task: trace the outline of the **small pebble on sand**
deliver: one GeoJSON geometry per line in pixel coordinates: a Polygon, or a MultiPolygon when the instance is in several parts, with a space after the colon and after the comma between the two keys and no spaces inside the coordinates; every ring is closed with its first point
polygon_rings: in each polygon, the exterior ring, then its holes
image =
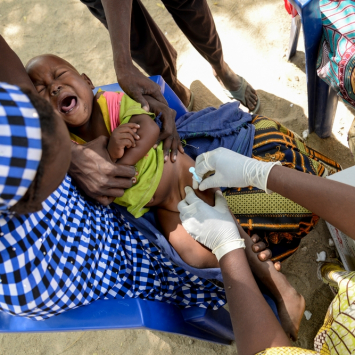
{"type": "Polygon", "coordinates": [[[290,104],[290,107],[293,107],[293,104],[290,104]]]}
{"type": "Polygon", "coordinates": [[[324,251],[319,252],[321,253],[317,253],[317,257],[316,261],[318,262],[321,261],[325,261],[326,259],[326,252],[324,251]]]}
{"type": "Polygon", "coordinates": [[[305,310],[304,314],[306,319],[309,320],[310,320],[311,316],[312,318],[312,313],[310,311],[306,310],[305,310]]]}
{"type": "Polygon", "coordinates": [[[334,246],[334,242],[333,239],[329,238],[329,246],[332,247],[334,246]]]}

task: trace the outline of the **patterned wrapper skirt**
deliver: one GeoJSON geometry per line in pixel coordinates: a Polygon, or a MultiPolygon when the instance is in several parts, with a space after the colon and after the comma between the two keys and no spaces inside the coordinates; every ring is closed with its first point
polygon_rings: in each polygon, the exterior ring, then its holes
{"type": "MultiPolygon", "coordinates": [[[[273,261],[282,260],[294,253],[299,246],[301,238],[307,235],[316,224],[319,217],[296,203],[276,193],[267,194],[262,190],[251,187],[245,188],[231,188],[224,191],[224,195],[232,212],[249,235],[256,233],[264,240],[273,253],[273,261]]],[[[323,155],[305,144],[302,138],[279,123],[271,119],[258,115],[253,117],[253,123],[256,129],[253,147],[253,158],[264,161],[280,161],[282,165],[309,174],[324,177],[341,170],[340,165],[333,160],[323,155]]]]}

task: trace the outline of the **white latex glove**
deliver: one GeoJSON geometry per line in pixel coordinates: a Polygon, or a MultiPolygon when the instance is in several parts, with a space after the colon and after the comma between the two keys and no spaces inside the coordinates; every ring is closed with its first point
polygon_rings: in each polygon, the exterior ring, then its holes
{"type": "Polygon", "coordinates": [[[193,188],[196,189],[198,188],[203,191],[209,188],[218,187],[237,187],[241,188],[251,186],[264,190],[264,191],[269,194],[273,192],[267,188],[267,181],[270,171],[274,165],[281,165],[281,162],[264,162],[238,154],[228,149],[222,148],[217,148],[215,150],[202,154],[197,157],[195,166],[196,174],[202,178],[208,172],[215,171],[215,175],[205,178],[199,185],[193,177],[193,188]]]}
{"type": "Polygon", "coordinates": [[[191,187],[185,187],[186,197],[177,205],[180,213],[180,217],[183,226],[190,235],[197,241],[213,251],[211,252],[216,255],[218,261],[226,254],[234,249],[245,248],[245,242],[240,236],[237,226],[230,212],[225,199],[220,191],[215,192],[215,207],[210,206],[196,196],[191,187]]]}

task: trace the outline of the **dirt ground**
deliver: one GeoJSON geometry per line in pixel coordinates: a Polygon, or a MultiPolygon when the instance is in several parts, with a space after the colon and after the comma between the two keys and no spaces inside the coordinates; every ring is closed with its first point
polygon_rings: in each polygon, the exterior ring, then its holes
{"type": "MultiPolygon", "coordinates": [[[[262,102],[261,114],[278,120],[299,134],[307,129],[307,102],[304,47],[301,33],[296,56],[290,64],[285,59],[290,30],[290,18],[284,9],[282,0],[208,0],[222,41],[226,61],[234,71],[244,76],[257,90],[262,102]]],[[[112,61],[112,54],[108,32],[89,12],[79,0],[1,0],[0,13],[0,31],[25,64],[33,56],[44,53],[52,53],[63,57],[91,78],[96,85],[116,82],[112,61]]],[[[92,332],[36,334],[0,334],[0,355],[31,354],[56,355],[63,354],[67,355],[156,354],[190,355],[195,354],[236,354],[234,346],[221,346],[188,338],[156,332],[124,330],[92,332]]],[[[316,253],[325,250],[330,257],[334,252],[328,245],[329,233],[322,220],[313,231],[303,240],[299,249],[293,256],[283,263],[283,270],[294,286],[306,298],[306,309],[313,313],[310,321],[303,318],[297,346],[312,348],[314,336],[321,325],[332,296],[331,291],[316,278],[316,253]]],[[[178,78],[194,91],[196,99],[194,109],[198,110],[210,105],[217,106],[228,99],[213,76],[209,64],[197,53],[178,28],[159,0],[143,0],[149,11],[178,52],[178,78]]],[[[345,168],[354,165],[353,158],[348,147],[347,135],[352,125],[354,114],[343,104],[339,102],[332,137],[322,140],[312,133],[308,138],[309,145],[336,160],[345,168]]]]}

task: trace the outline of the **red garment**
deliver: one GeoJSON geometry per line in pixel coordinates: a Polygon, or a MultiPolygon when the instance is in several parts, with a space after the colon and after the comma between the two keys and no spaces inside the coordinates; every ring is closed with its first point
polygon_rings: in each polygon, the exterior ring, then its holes
{"type": "Polygon", "coordinates": [[[110,119],[111,131],[112,132],[120,125],[120,121],[119,117],[121,100],[125,93],[121,92],[117,92],[119,93],[106,91],[106,92],[102,93],[106,100],[110,119]]]}
{"type": "Polygon", "coordinates": [[[284,0],[285,6],[286,11],[291,15],[292,15],[293,19],[298,14],[296,9],[290,4],[288,0],[284,0]]]}

